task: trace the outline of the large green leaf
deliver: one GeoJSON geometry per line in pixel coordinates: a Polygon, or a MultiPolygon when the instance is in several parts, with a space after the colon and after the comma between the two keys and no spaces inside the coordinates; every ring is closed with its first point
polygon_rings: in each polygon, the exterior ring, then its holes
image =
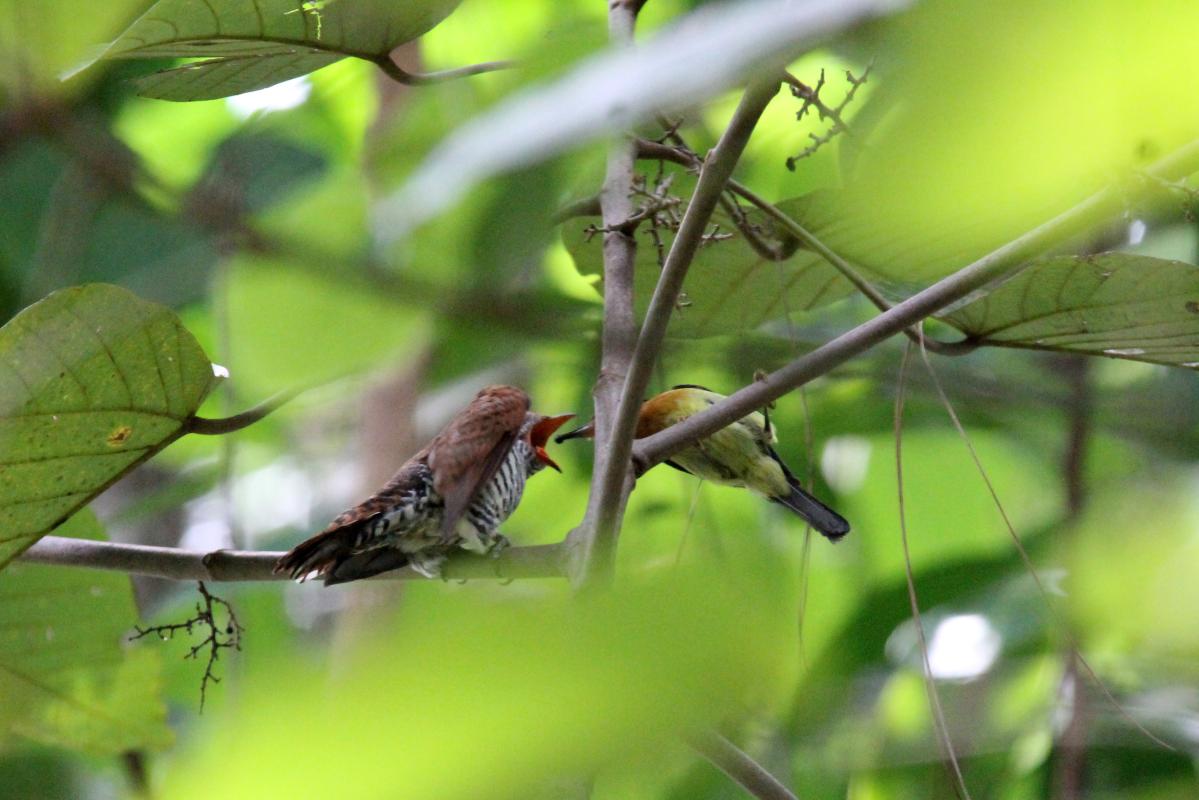
{"type": "MultiPolygon", "coordinates": [[[[98,754],[116,754],[130,749],[169,746],[172,736],[165,723],[166,709],[160,697],[160,667],[155,652],[142,648],[126,650],[120,640],[138,618],[127,576],[90,570],[16,564],[0,575],[0,732],[0,747],[15,736],[98,754]]],[[[64,527],[64,534],[91,539],[102,539],[102,531],[92,515],[86,511],[73,517],[64,527]]]]}
{"type": "Polygon", "coordinates": [[[214,383],[212,366],[196,341],[171,311],[112,285],[96,284],[59,291],[21,312],[0,329],[0,568],[71,515],[127,471],[176,439],[214,383]]]}
{"type": "MultiPolygon", "coordinates": [[[[675,313],[669,329],[670,336],[694,338],[735,334],[755,328],[767,320],[810,309],[847,296],[853,287],[820,257],[806,250],[795,250],[783,261],[768,260],[752,248],[725,212],[718,210],[712,217],[719,235],[731,238],[714,240],[699,248],[690,267],[684,287],[686,301],[675,313]]],[[[563,226],[563,240],[581,275],[602,275],[602,237],[591,230],[600,223],[597,219],[572,221],[563,226]]],[[[635,291],[638,313],[644,313],[660,274],[659,253],[648,222],[637,228],[635,291]]],[[[746,211],[749,220],[766,243],[791,247],[766,217],[754,211],[746,211]]],[[[687,197],[694,186],[694,179],[682,172],[672,172],[674,179],[672,192],[687,197]]],[[[664,253],[669,251],[674,235],[662,227],[659,234],[664,253]]]]}
{"type": "Polygon", "coordinates": [[[461,0],[410,0],[398,3],[385,0],[325,0],[318,2],[291,0],[160,0],[103,51],[103,58],[201,57],[211,59],[158,73],[138,82],[143,95],[171,100],[197,100],[218,98],[266,87],[320,68],[348,55],[373,61],[386,56],[393,48],[426,32],[451,13],[461,0]]]}
{"type": "Polygon", "coordinates": [[[1038,262],[984,296],[944,316],[945,320],[969,335],[1007,346],[1096,354],[1176,366],[1199,368],[1199,267],[1188,263],[1120,253],[1087,257],[1055,257],[1038,262]]]}
{"type": "Polygon", "coordinates": [[[301,52],[285,54],[261,54],[193,62],[174,68],[160,71],[135,81],[138,93],[143,96],[170,101],[191,101],[217,99],[256,90],[312,72],[342,59],[341,55],[319,52],[301,52]]]}

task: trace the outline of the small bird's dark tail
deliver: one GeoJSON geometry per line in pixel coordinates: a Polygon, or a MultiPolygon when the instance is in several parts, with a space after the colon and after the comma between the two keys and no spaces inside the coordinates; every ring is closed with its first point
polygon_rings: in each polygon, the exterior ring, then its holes
{"type": "Polygon", "coordinates": [[[788,475],[791,492],[786,496],[772,497],[771,500],[793,511],[829,540],[834,542],[845,536],[851,530],[847,520],[804,490],[792,476],[788,475]]]}
{"type": "Polygon", "coordinates": [[[352,552],[357,532],[352,528],[340,528],[322,532],[299,544],[276,562],[273,572],[286,574],[293,579],[300,580],[312,575],[322,578],[326,586],[365,578],[407,565],[408,557],[395,548],[380,548],[358,553],[352,552]]]}

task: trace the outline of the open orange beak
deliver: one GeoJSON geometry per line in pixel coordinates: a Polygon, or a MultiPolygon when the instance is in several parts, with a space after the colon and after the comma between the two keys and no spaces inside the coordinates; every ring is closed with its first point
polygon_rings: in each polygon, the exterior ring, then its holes
{"type": "Polygon", "coordinates": [[[533,426],[530,432],[530,442],[538,459],[543,463],[561,473],[561,469],[558,464],[549,457],[545,448],[554,432],[576,415],[572,414],[565,414],[560,416],[545,417],[533,426]]]}

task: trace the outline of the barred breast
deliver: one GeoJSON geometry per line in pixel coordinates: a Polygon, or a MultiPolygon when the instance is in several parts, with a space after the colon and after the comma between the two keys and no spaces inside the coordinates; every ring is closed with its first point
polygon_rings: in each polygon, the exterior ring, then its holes
{"type": "Polygon", "coordinates": [[[457,530],[464,540],[463,546],[470,549],[486,550],[500,525],[514,512],[522,497],[524,486],[536,463],[530,445],[522,439],[518,438],[490,481],[476,494],[457,530]]]}

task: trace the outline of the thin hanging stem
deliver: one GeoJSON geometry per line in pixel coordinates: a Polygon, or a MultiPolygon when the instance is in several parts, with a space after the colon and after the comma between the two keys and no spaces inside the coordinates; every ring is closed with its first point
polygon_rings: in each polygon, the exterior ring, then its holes
{"type": "Polygon", "coordinates": [[[928,355],[922,351],[922,357],[934,387],[951,421],[964,444],[998,511],[1014,547],[1042,597],[1045,605],[1056,625],[1066,638],[1068,646],[1074,651],[1078,664],[1121,717],[1147,738],[1170,751],[1176,751],[1174,747],[1149,731],[1120,703],[1082,654],[1078,642],[1070,631],[1068,623],[1058,609],[1024,546],[957,413],[949,399],[928,355]]]}
{"type": "Polygon", "coordinates": [[[959,796],[965,800],[970,800],[970,795],[965,783],[949,731],[929,659],[929,650],[919,606],[911,561],[906,519],[902,461],[902,440],[903,414],[908,364],[913,347],[909,341],[904,351],[898,375],[894,415],[895,456],[899,521],[904,559],[906,584],[910,607],[919,645],[921,660],[930,707],[933,714],[935,731],[948,763],[959,796]]]}

